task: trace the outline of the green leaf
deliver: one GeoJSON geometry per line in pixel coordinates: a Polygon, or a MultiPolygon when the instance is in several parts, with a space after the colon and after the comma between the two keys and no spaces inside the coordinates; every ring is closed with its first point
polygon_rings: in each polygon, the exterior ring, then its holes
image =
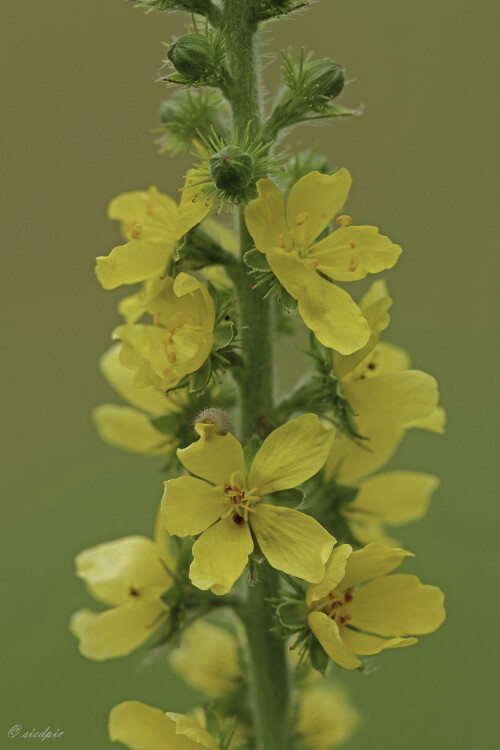
{"type": "Polygon", "coordinates": [[[304,600],[290,600],[282,603],[278,606],[276,612],[281,624],[287,628],[296,631],[301,629],[307,625],[308,609],[304,600]]]}
{"type": "Polygon", "coordinates": [[[269,496],[269,502],[274,505],[294,509],[300,507],[303,503],[305,495],[303,491],[297,488],[289,489],[275,492],[269,496]]]}
{"type": "Polygon", "coordinates": [[[315,636],[311,634],[309,646],[309,653],[311,665],[314,669],[320,672],[324,677],[329,663],[329,658],[322,646],[315,636]]]}
{"type": "Polygon", "coordinates": [[[279,303],[282,307],[284,311],[288,313],[292,312],[296,309],[298,304],[296,300],[288,293],[284,287],[281,288],[276,298],[279,303]]]}
{"type": "Polygon", "coordinates": [[[216,351],[229,345],[234,338],[235,334],[235,327],[231,321],[224,321],[218,324],[214,330],[213,349],[216,351]]]}
{"type": "Polygon", "coordinates": [[[256,249],[253,249],[245,253],[243,259],[247,266],[248,266],[254,270],[261,271],[271,271],[271,267],[270,267],[265,254],[256,249]]]}
{"type": "Polygon", "coordinates": [[[191,393],[198,393],[204,390],[207,386],[210,380],[211,374],[211,366],[210,359],[207,359],[200,368],[189,376],[190,385],[189,389],[191,393]]]}
{"type": "Polygon", "coordinates": [[[248,476],[250,468],[255,457],[263,442],[261,438],[257,435],[253,435],[244,447],[245,469],[248,476]]]}
{"type": "Polygon", "coordinates": [[[163,434],[171,436],[175,433],[179,418],[177,414],[170,414],[151,418],[150,421],[154,428],[163,434]]]}

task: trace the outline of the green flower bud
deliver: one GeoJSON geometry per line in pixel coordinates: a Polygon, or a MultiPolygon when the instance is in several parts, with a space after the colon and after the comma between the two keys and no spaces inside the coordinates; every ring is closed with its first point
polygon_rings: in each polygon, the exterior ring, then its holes
{"type": "Polygon", "coordinates": [[[208,39],[201,34],[195,33],[190,33],[180,37],[173,42],[168,49],[167,56],[170,61],[178,72],[193,80],[199,79],[212,66],[212,48],[208,39]]]}
{"type": "Polygon", "coordinates": [[[249,185],[252,180],[253,174],[253,157],[237,146],[229,145],[210,157],[209,162],[209,167],[210,175],[214,184],[218,190],[223,191],[229,194],[234,194],[245,189],[249,185]]]}
{"type": "Polygon", "coordinates": [[[342,66],[328,58],[316,59],[307,65],[307,75],[310,86],[315,87],[317,94],[323,97],[334,98],[340,94],[344,86],[344,72],[342,66]]]}

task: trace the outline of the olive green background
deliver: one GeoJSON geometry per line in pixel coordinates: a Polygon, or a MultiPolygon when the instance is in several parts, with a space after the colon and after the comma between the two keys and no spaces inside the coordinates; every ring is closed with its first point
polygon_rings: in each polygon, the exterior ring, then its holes
{"type": "MultiPolygon", "coordinates": [[[[14,747],[24,740],[6,738],[14,723],[26,730],[61,729],[64,736],[45,743],[72,750],[110,747],[105,728],[110,707],[132,697],[175,711],[189,707],[192,695],[167,676],[163,662],[144,667],[140,655],[101,664],[83,660],[66,626],[72,611],[92,602],[73,573],[73,557],[80,549],[131,533],[150,534],[162,487],[160,464],[123,454],[100,443],[89,418],[92,406],[114,397],[97,372],[97,359],[107,346],[119,294],[102,292],[93,275],[93,256],[107,253],[118,240],[117,228],[106,221],[106,201],[121,191],[155,185],[173,192],[188,161],[157,156],[148,129],[154,126],[158,103],[167,92],[152,81],[162,55],[161,42],[182,29],[182,16],[145,15],[121,0],[28,0],[1,4],[2,133],[2,384],[3,414],[2,469],[3,651],[0,747],[14,747]]],[[[332,166],[349,166],[355,179],[349,210],[358,222],[376,224],[405,248],[397,269],[386,276],[395,300],[389,338],[411,350],[415,365],[438,376],[450,423],[445,438],[417,431],[408,436],[393,465],[436,472],[443,480],[427,519],[402,531],[402,540],[418,557],[406,567],[447,591],[448,620],[440,630],[409,650],[381,654],[371,675],[342,674],[366,720],[350,748],[482,750],[492,746],[497,707],[494,693],[499,680],[492,667],[497,652],[498,589],[496,584],[498,503],[493,482],[499,460],[494,447],[499,414],[495,407],[499,360],[494,342],[498,262],[495,190],[498,110],[493,75],[498,58],[493,3],[458,0],[357,0],[324,0],[296,19],[268,25],[264,38],[267,55],[289,44],[306,46],[343,63],[352,82],[339,101],[346,105],[366,104],[365,116],[328,127],[295,131],[308,144],[319,138],[332,166]]],[[[298,358],[290,345],[279,350],[290,379],[298,358]]],[[[267,83],[275,82],[278,62],[267,58],[267,83]]]]}

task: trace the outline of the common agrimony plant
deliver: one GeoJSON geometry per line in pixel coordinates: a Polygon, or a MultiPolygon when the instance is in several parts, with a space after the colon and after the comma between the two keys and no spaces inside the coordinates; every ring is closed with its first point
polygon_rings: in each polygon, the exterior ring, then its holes
{"type": "Polygon", "coordinates": [[[105,289],[134,285],[118,306],[123,320],[112,333],[113,345],[101,358],[101,371],[127,405],[99,405],[93,418],[104,441],[135,454],[161,457],[167,477],[153,538],[134,535],[99,545],[77,555],[77,574],[104,608],[77,612],[70,623],[84,656],[97,660],[125,656],[148,641],[149,656],[169,660],[171,669],[202,694],[200,707],[185,715],[169,711],[160,694],[155,708],[131,699],[110,711],[109,736],[136,750],[293,750],[335,747],[348,739],[359,719],[339,681],[343,670],[367,670],[381,651],[414,645],[418,635],[434,631],[444,620],[442,591],[396,569],[411,555],[386,530],[424,516],[437,478],[409,471],[380,471],[411,427],[441,432],[445,423],[434,378],[411,367],[407,353],[383,339],[392,303],[384,281],[377,279],[357,302],[347,289],[351,283],[394,267],[402,250],[374,227],[356,224],[346,211],[352,177],[346,167],[332,173],[320,151],[282,147],[280,137],[298,123],[352,116],[357,112],[336,102],[344,87],[344,69],[336,61],[293,50],[282,51],[282,84],[271,107],[264,107],[261,91],[259,33],[267,23],[308,8],[297,0],[145,0],[135,4],[148,12],[186,11],[187,32],[169,43],[159,78],[173,90],[161,108],[157,141],[161,152],[188,151],[194,156],[178,201],[154,188],[121,194],[109,204],[109,218],[119,223],[125,241],[97,260],[96,275],[105,289]],[[290,352],[307,359],[309,371],[288,395],[278,398],[272,381],[276,337],[288,337],[290,352]],[[289,335],[300,325],[309,329],[309,348],[300,354],[289,335]]]}

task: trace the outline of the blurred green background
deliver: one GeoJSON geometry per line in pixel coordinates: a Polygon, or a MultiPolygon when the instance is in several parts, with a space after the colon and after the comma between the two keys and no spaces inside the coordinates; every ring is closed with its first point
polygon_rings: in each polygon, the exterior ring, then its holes
{"type": "MultiPolygon", "coordinates": [[[[114,397],[97,372],[97,360],[108,344],[118,294],[102,292],[93,275],[94,256],[107,253],[118,239],[117,228],[105,219],[107,201],[117,193],[154,184],[169,192],[179,185],[187,160],[157,157],[149,131],[166,90],[152,82],[162,55],[161,42],[181,30],[186,16],[144,15],[122,0],[3,3],[0,48],[3,81],[2,108],[2,325],[3,469],[1,473],[4,589],[2,605],[2,748],[22,740],[6,739],[10,726],[65,731],[57,746],[73,750],[110,747],[105,728],[110,707],[132,697],[176,711],[186,708],[193,695],[166,676],[163,662],[141,666],[141,655],[102,664],[84,661],[66,627],[71,613],[91,601],[73,574],[73,556],[84,547],[132,533],[150,534],[162,487],[159,462],[134,458],[101,444],[89,419],[92,406],[114,397]]],[[[307,144],[319,137],[332,166],[349,166],[355,179],[349,210],[359,222],[377,224],[406,250],[396,270],[386,276],[395,299],[389,339],[410,349],[415,365],[437,376],[450,423],[445,438],[415,431],[408,436],[393,465],[436,472],[443,480],[427,519],[402,531],[405,545],[418,555],[411,568],[447,592],[448,622],[414,648],[381,655],[373,675],[348,674],[345,678],[366,721],[349,748],[480,750],[491,747],[497,715],[497,675],[491,667],[497,651],[497,550],[498,494],[493,484],[498,417],[495,402],[499,360],[495,336],[498,258],[493,227],[498,150],[497,115],[493,72],[499,61],[494,3],[447,0],[403,3],[398,0],[323,0],[295,20],[270,24],[264,36],[266,53],[301,44],[341,62],[354,82],[342,93],[341,104],[366,104],[365,116],[326,128],[294,131],[307,144]]],[[[277,78],[278,61],[268,58],[265,77],[270,86],[277,78]]],[[[281,349],[289,371],[295,367],[295,351],[281,349]]]]}

